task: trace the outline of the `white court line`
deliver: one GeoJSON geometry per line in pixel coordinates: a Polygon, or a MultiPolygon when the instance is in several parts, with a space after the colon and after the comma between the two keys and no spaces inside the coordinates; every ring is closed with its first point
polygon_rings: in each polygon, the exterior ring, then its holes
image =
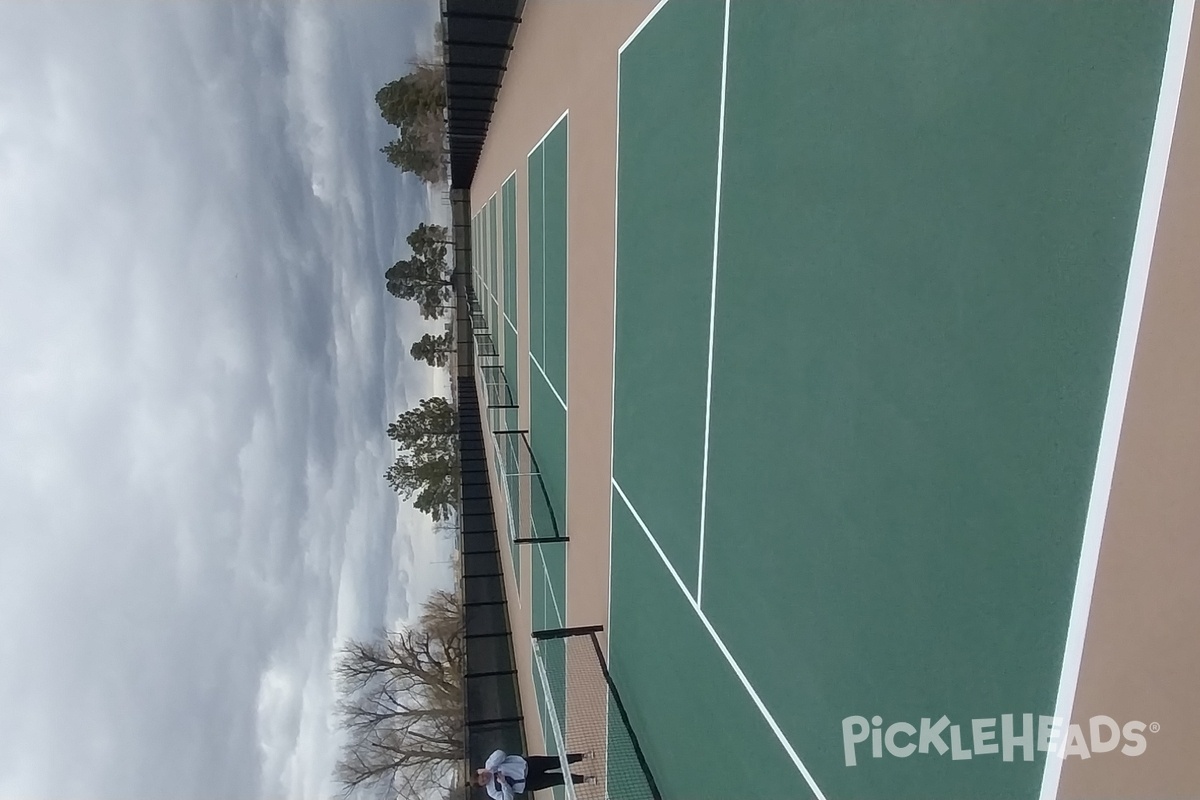
{"type": "Polygon", "coordinates": [[[540,364],[534,356],[530,353],[530,359],[545,380],[547,384],[564,410],[565,412],[567,409],[567,405],[557,391],[540,364]]]}
{"type": "MultiPolygon", "coordinates": [[[[542,345],[541,356],[545,359],[546,345],[546,262],[546,223],[545,210],[546,206],[545,193],[545,153],[544,148],[541,154],[541,213],[540,211],[542,240],[541,247],[541,273],[542,307],[541,319],[542,335],[542,345]]],[[[549,135],[549,130],[544,137],[549,135]]]]}
{"type": "MultiPolygon", "coordinates": [[[[655,7],[639,24],[633,32],[618,49],[616,69],[616,92],[614,156],[614,235],[612,339],[612,365],[610,395],[610,483],[614,484],[615,434],[615,406],[617,343],[617,287],[618,261],[620,173],[619,166],[620,142],[620,98],[622,54],[666,4],[669,0],[659,0],[655,7]]],[[[605,639],[608,663],[612,663],[612,618],[611,609],[612,592],[613,510],[610,493],[609,512],[610,516],[608,551],[608,592],[606,600],[605,639]]],[[[606,781],[605,798],[609,800],[608,786],[606,781]]]]}
{"type": "MultiPolygon", "coordinates": [[[[544,149],[541,156],[541,207],[540,211],[542,244],[541,248],[540,273],[542,308],[541,318],[542,336],[542,346],[541,355],[545,358],[547,329],[546,320],[546,216],[545,179],[546,173],[544,149]]],[[[562,407],[566,411],[568,407],[535,355],[531,346],[529,357],[562,407]]],[[[527,155],[527,160],[542,147],[548,137],[568,118],[569,108],[564,111],[546,131],[527,155]]],[[[551,585],[547,584],[547,588],[552,598],[560,626],[565,625],[565,620],[559,607],[557,597],[551,585]]],[[[537,551],[542,562],[545,578],[549,581],[549,571],[540,545],[537,551]]],[[[568,577],[564,573],[564,583],[568,577]]],[[[505,319],[512,325],[506,315],[505,319]]],[[[532,217],[532,207],[529,212],[532,217]]],[[[564,509],[565,513],[569,514],[568,510],[564,509]]]]}
{"type": "MultiPolygon", "coordinates": [[[[619,57],[630,44],[641,34],[644,29],[666,4],[669,0],[660,0],[654,8],[642,21],[633,32],[618,49],[618,66],[619,64],[619,57]]],[[[619,74],[618,76],[618,89],[619,87],[619,74]]]]}
{"type": "MultiPolygon", "coordinates": [[[[508,281],[509,266],[505,235],[509,213],[506,209],[507,191],[505,187],[507,178],[501,185],[497,193],[497,216],[496,246],[497,256],[496,277],[501,297],[496,302],[497,322],[509,321],[506,307],[509,302],[508,281]]],[[[498,346],[503,360],[508,334],[503,324],[499,324],[497,333],[499,341],[498,346]]]]}
{"type": "MultiPolygon", "coordinates": [[[[541,356],[545,358],[546,344],[546,294],[545,279],[546,273],[545,264],[546,260],[545,241],[546,230],[545,213],[545,159],[543,151],[542,157],[541,180],[541,219],[542,235],[541,262],[542,312],[541,318],[542,332],[542,347],[541,356]]],[[[552,126],[546,131],[527,155],[527,161],[543,145],[545,141],[569,115],[569,107],[557,118],[552,126]]]]}
{"type": "Polygon", "coordinates": [[[569,112],[569,108],[564,110],[551,126],[546,131],[527,155],[527,159],[542,145],[549,136],[567,116],[569,112]]]}
{"type": "MultiPolygon", "coordinates": [[[[512,576],[517,587],[517,600],[519,608],[523,608],[520,589],[519,567],[516,562],[520,555],[520,550],[511,540],[518,537],[518,531],[519,521],[515,521],[508,483],[508,478],[512,476],[504,470],[500,476],[501,488],[506,507],[505,512],[508,527],[509,551],[510,558],[513,562],[512,576]],[[515,547],[517,552],[512,552],[515,547]]],[[[507,453],[502,460],[500,456],[500,445],[495,433],[489,426],[489,437],[492,441],[493,457],[498,467],[501,463],[507,464],[507,453]]]]}
{"type": "MultiPolygon", "coordinates": [[[[565,760],[568,752],[558,718],[558,710],[544,666],[537,640],[533,638],[533,653],[543,690],[545,701],[551,712],[549,715],[556,745],[559,749],[559,756],[560,772],[565,775],[571,774],[570,766],[565,760]]],[[[576,800],[575,785],[571,780],[563,783],[564,792],[569,800],[576,800]]],[[[541,709],[544,715],[546,709],[541,709]]]]}
{"type": "Polygon", "coordinates": [[[496,202],[498,193],[494,191],[487,203],[487,237],[489,289],[489,294],[492,300],[492,324],[495,324],[495,315],[500,309],[500,303],[491,287],[492,281],[496,276],[498,263],[496,243],[497,233],[497,223],[498,211],[496,202]]]}
{"type": "Polygon", "coordinates": [[[612,485],[627,507],[662,561],[727,662],[735,673],[757,708],[818,800],[826,800],[807,768],[799,757],[790,743],[734,658],[701,609],[696,599],[692,596],[681,578],[618,483],[613,478],[612,485]]]}
{"type": "Polygon", "coordinates": [[[702,469],[702,486],[700,516],[699,549],[696,600],[698,606],[702,600],[702,584],[704,572],[704,550],[707,516],[707,497],[709,462],[709,454],[715,321],[722,187],[728,53],[730,2],[725,0],[724,15],[720,101],[714,225],[712,253],[711,288],[707,363],[705,416],[702,469]]]}
{"type": "MultiPolygon", "coordinates": [[[[570,120],[568,107],[562,116],[560,124],[564,125],[564,251],[563,256],[564,304],[563,308],[564,324],[562,335],[564,378],[564,390],[569,396],[570,267],[570,120]]],[[[570,482],[570,422],[565,400],[555,392],[556,396],[564,410],[564,483],[563,502],[564,528],[570,518],[571,501],[570,482]]],[[[564,556],[563,582],[564,586],[564,604],[569,596],[570,577],[569,551],[564,556]]],[[[545,335],[545,326],[543,318],[543,335],[545,335]]],[[[549,384],[548,376],[543,375],[549,384]]],[[[545,171],[543,167],[543,181],[545,171]]],[[[569,548],[569,541],[565,546],[569,548]]]]}
{"type": "MultiPolygon", "coordinates": [[[[508,250],[504,247],[504,271],[502,291],[506,306],[509,302],[509,276],[511,271],[512,281],[512,306],[515,314],[516,306],[516,270],[516,211],[517,201],[515,187],[516,169],[504,180],[500,190],[505,193],[509,191],[506,187],[511,183],[512,198],[509,209],[512,219],[513,243],[512,263],[509,265],[508,250]]],[[[509,220],[509,214],[505,214],[503,220],[502,243],[508,230],[509,220]]],[[[504,318],[513,329],[515,334],[516,330],[505,309],[504,318]]],[[[502,195],[501,209],[504,209],[504,195],[502,195]]]]}
{"type": "MultiPolygon", "coordinates": [[[[539,180],[541,190],[539,206],[535,207],[527,201],[528,216],[527,223],[527,236],[529,251],[528,269],[530,285],[527,289],[530,322],[529,347],[530,356],[534,356],[536,344],[540,343],[544,346],[542,353],[544,357],[545,306],[544,291],[545,277],[545,220],[544,179],[545,163],[544,152],[540,156],[540,168],[541,176],[539,180]],[[538,273],[538,279],[541,289],[541,324],[543,332],[540,342],[533,340],[532,324],[535,308],[536,298],[533,293],[532,281],[535,267],[538,273]],[[540,259],[535,263],[532,254],[533,241],[529,229],[535,216],[539,219],[542,230],[541,237],[540,259]]],[[[541,140],[530,153],[526,160],[531,160],[533,155],[541,146],[541,140]]],[[[542,136],[543,141],[550,131],[542,136]]],[[[527,195],[532,193],[527,190],[527,195]]]]}
{"type": "MultiPolygon", "coordinates": [[[[620,100],[622,54],[658,14],[669,0],[660,0],[656,5],[619,47],[617,53],[616,86],[614,176],[614,242],[613,285],[612,381],[610,400],[610,482],[614,475],[615,445],[615,404],[617,344],[617,291],[619,220],[619,204],[620,100]]],[[[611,622],[612,574],[612,511],[610,502],[609,568],[608,597],[606,609],[607,635],[605,636],[610,664],[612,656],[611,622]]]]}
{"type": "MultiPolygon", "coordinates": [[[[563,341],[564,392],[569,395],[570,360],[569,355],[570,329],[570,195],[571,188],[570,171],[571,141],[569,107],[563,116],[565,144],[564,207],[564,304],[563,310],[564,320],[563,341]]],[[[567,478],[566,483],[569,488],[570,462],[570,426],[568,418],[564,423],[564,461],[567,478]]],[[[570,492],[568,488],[564,493],[564,521],[570,519],[570,492]]],[[[564,590],[565,592],[570,573],[569,566],[564,568],[564,590]]],[[[560,397],[560,401],[566,413],[566,402],[560,397]]]]}
{"type": "MultiPolygon", "coordinates": [[[[1182,85],[1195,0],[1176,0],[1173,7],[1159,96],[1135,234],[1127,284],[1088,507],[1054,715],[1068,725],[1073,712],[1103,534],[1155,238],[1182,85]]],[[[1039,800],[1055,800],[1058,794],[1063,758],[1047,753],[1039,800]]]]}
{"type": "Polygon", "coordinates": [[[548,566],[545,561],[541,545],[537,545],[539,557],[543,566],[543,581],[546,592],[550,595],[560,627],[565,627],[565,619],[559,607],[556,594],[553,590],[553,586],[550,580],[548,566]]]}
{"type": "MultiPolygon", "coordinates": [[[[485,281],[483,287],[487,295],[492,300],[485,312],[485,316],[492,316],[487,313],[494,307],[498,308],[499,304],[495,297],[491,291],[490,287],[485,281]]],[[[493,333],[490,327],[493,321],[489,317],[488,321],[489,325],[488,332],[489,334],[493,333]]]]}
{"type": "MultiPolygon", "coordinates": [[[[615,403],[617,346],[617,291],[618,255],[617,245],[619,224],[618,210],[620,189],[619,181],[620,125],[620,55],[618,52],[617,63],[617,76],[616,131],[614,162],[614,238],[612,337],[612,350],[610,396],[610,484],[613,479],[615,454],[615,425],[616,407],[615,403]]],[[[605,626],[606,634],[607,655],[610,665],[612,661],[611,627],[612,623],[611,607],[612,591],[612,558],[613,524],[612,499],[610,492],[609,513],[608,573],[605,626]]]]}

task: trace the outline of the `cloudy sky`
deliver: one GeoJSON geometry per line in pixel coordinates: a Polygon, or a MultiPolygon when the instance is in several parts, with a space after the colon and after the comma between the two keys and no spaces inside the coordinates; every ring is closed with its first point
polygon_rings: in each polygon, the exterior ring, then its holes
{"type": "Polygon", "coordinates": [[[400,504],[381,477],[393,455],[385,424],[423,397],[446,392],[445,380],[407,356],[407,346],[429,326],[383,291],[382,271],[406,252],[403,238],[419,221],[445,218],[439,195],[392,168],[378,152],[390,134],[373,103],[373,93],[431,44],[436,3],[370,0],[3,0],[0,4],[0,798],[7,800],[228,800],[328,798],[336,738],[329,721],[331,656],[340,642],[403,621],[430,590],[449,583],[449,543],[434,536],[426,519],[400,504]]]}

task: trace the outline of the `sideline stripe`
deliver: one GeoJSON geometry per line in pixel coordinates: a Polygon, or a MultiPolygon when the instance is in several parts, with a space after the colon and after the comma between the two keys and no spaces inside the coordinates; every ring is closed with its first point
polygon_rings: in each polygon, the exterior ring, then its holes
{"type": "Polygon", "coordinates": [[[709,448],[711,424],[711,409],[716,302],[723,170],[723,154],[725,134],[725,120],[729,34],[730,0],[726,0],[724,10],[721,81],[714,227],[712,253],[711,287],[707,363],[705,415],[702,469],[702,483],[696,601],[698,606],[702,599],[702,584],[704,572],[704,550],[707,515],[707,497],[709,462],[709,448]]]}
{"type": "Polygon", "coordinates": [[[736,661],[707,618],[675,569],[618,483],[613,478],[612,485],[640,527],[729,665],[735,673],[757,708],[818,800],[827,800],[807,769],[736,661]]]}
{"type": "MultiPolygon", "coordinates": [[[[614,197],[612,313],[612,366],[610,390],[610,484],[616,485],[614,477],[615,441],[617,342],[617,287],[618,265],[620,171],[619,166],[620,144],[621,64],[623,52],[637,37],[669,0],[659,0],[655,7],[640,23],[618,49],[616,60],[616,94],[614,156],[614,197]]],[[[613,499],[610,491],[609,506],[608,574],[605,619],[606,630],[603,639],[606,658],[612,664],[612,617],[611,608],[613,592],[612,552],[613,548],[613,499]]],[[[606,730],[608,721],[606,708],[606,730]]],[[[608,800],[608,791],[606,787],[606,800],[608,800]]]]}
{"type": "MultiPolygon", "coordinates": [[[[542,294],[542,305],[540,321],[542,331],[541,356],[545,358],[546,342],[546,242],[546,217],[545,178],[546,170],[545,161],[545,152],[543,148],[541,155],[541,189],[540,193],[541,205],[540,215],[541,219],[541,262],[540,279],[542,294]]],[[[549,135],[549,131],[544,135],[543,140],[549,135]]]]}
{"type": "MultiPolygon", "coordinates": [[[[1103,534],[1155,238],[1182,85],[1195,0],[1176,0],[1173,7],[1159,96],[1135,234],[1126,289],[1084,531],[1054,716],[1069,725],[1073,712],[1103,534]]],[[[1056,800],[1063,762],[1061,754],[1047,753],[1039,800],[1056,800]]]]}
{"type": "Polygon", "coordinates": [[[549,595],[553,604],[559,627],[565,626],[565,619],[560,609],[551,579],[548,566],[544,558],[541,545],[536,545],[543,568],[543,581],[546,591],[549,595]]]}
{"type": "MultiPolygon", "coordinates": [[[[622,54],[670,0],[660,0],[617,50],[616,88],[614,175],[614,218],[613,306],[612,361],[610,404],[610,481],[614,481],[615,439],[615,419],[616,413],[615,398],[617,356],[617,288],[618,264],[620,171],[619,166],[620,142],[620,107],[622,54]]],[[[608,599],[606,609],[606,622],[608,626],[604,639],[608,657],[611,661],[611,641],[612,555],[612,504],[610,499],[608,599]]]]}

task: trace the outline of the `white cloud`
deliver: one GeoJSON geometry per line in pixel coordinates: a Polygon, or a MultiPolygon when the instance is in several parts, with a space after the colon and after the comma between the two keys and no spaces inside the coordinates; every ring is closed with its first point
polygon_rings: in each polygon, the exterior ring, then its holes
{"type": "Polygon", "coordinates": [[[331,656],[342,638],[391,624],[447,575],[427,521],[399,505],[381,478],[392,453],[382,429],[409,402],[445,389],[432,372],[407,368],[405,329],[423,325],[381,290],[381,272],[401,252],[403,237],[427,213],[424,192],[376,153],[390,133],[373,109],[373,91],[405,68],[405,50],[432,21],[432,8],[410,4],[158,3],[0,4],[0,274],[0,620],[9,654],[0,665],[0,797],[45,798],[326,798],[337,737],[329,721],[331,656]]]}

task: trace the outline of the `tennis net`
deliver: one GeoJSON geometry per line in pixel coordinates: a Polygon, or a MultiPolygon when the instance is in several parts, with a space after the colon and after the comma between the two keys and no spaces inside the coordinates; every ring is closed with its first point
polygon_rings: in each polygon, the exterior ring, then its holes
{"type": "Polygon", "coordinates": [[[543,732],[548,751],[560,759],[562,775],[596,776],[596,783],[573,784],[569,781],[555,793],[556,797],[576,800],[662,800],[657,787],[608,668],[596,634],[601,628],[591,627],[534,632],[534,665],[541,703],[543,732]],[[573,762],[572,753],[587,756],[583,761],[573,762]]]}

